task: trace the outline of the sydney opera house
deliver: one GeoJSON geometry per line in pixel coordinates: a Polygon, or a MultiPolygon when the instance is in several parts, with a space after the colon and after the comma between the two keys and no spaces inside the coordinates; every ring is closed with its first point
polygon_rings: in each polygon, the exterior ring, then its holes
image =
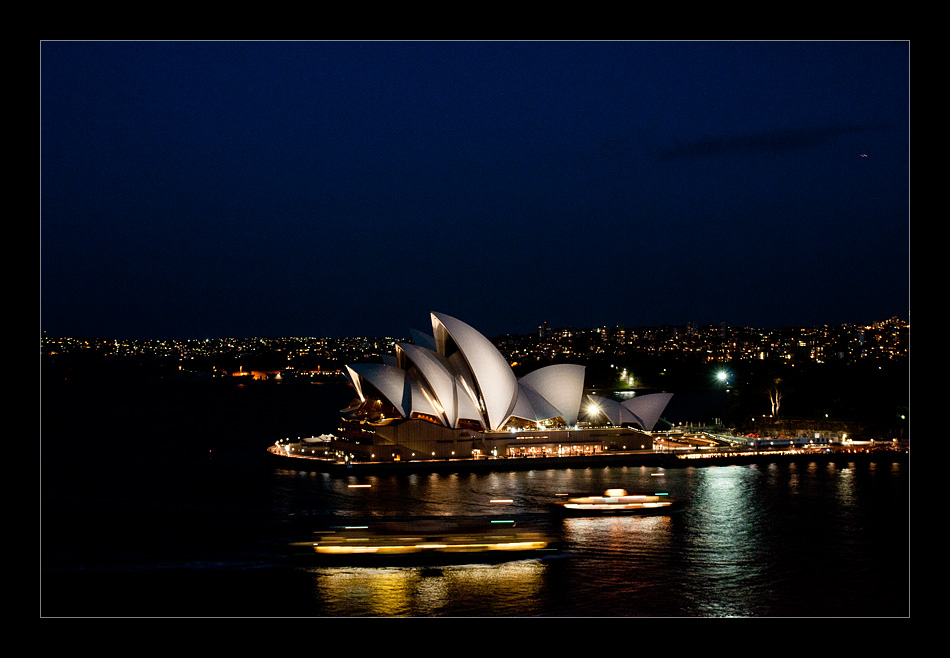
{"type": "Polygon", "coordinates": [[[347,375],[358,397],[345,412],[344,435],[374,459],[432,459],[585,455],[610,450],[651,449],[651,433],[672,395],[663,393],[637,396],[622,403],[606,398],[584,394],[585,366],[564,364],[549,365],[519,377],[492,342],[469,325],[445,314],[431,313],[432,335],[412,331],[412,343],[397,343],[395,355],[386,356],[384,362],[347,365],[347,375]]]}

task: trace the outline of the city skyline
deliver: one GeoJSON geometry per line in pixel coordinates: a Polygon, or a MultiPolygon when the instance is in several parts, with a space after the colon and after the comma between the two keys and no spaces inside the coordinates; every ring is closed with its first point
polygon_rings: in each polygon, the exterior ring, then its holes
{"type": "MultiPolygon", "coordinates": [[[[709,325],[694,327],[688,325],[653,327],[539,327],[537,332],[525,334],[505,334],[488,338],[514,363],[526,358],[542,360],[603,358],[638,353],[690,358],[698,356],[708,362],[764,360],[826,362],[854,358],[907,360],[909,345],[909,323],[896,318],[869,325],[849,325],[763,329],[709,325]]],[[[334,361],[360,360],[394,353],[397,342],[416,342],[414,336],[351,336],[343,338],[320,336],[250,337],[221,337],[198,339],[154,339],[138,340],[112,337],[44,336],[41,340],[41,353],[48,356],[89,351],[101,354],[167,356],[190,359],[222,354],[234,356],[268,353],[280,356],[290,368],[294,357],[328,357],[334,361]]]]}
{"type": "Polygon", "coordinates": [[[719,324],[770,327],[876,322],[909,315],[909,42],[43,42],[41,49],[41,329],[52,334],[136,338],[323,335],[403,335],[435,309],[476,322],[489,335],[532,332],[543,320],[554,326],[719,324]]]}
{"type": "MultiPolygon", "coordinates": [[[[555,332],[575,331],[584,333],[602,331],[645,331],[690,330],[696,332],[713,330],[777,332],[802,329],[816,330],[824,328],[880,328],[888,325],[897,324],[909,330],[910,319],[893,316],[869,322],[822,323],[811,325],[789,325],[769,327],[762,326],[736,325],[725,322],[700,323],[689,321],[679,324],[647,324],[628,326],[622,323],[608,323],[590,326],[573,323],[557,326],[544,322],[526,331],[502,331],[488,337],[492,338],[538,336],[542,331],[555,332]]],[[[142,338],[132,336],[53,333],[41,328],[41,338],[79,338],[139,341],[169,341],[188,342],[210,340],[230,340],[334,339],[343,340],[368,339],[395,339],[413,341],[414,325],[406,324],[401,330],[383,334],[354,333],[332,335],[326,333],[254,335],[180,336],[153,336],[142,338]]]]}

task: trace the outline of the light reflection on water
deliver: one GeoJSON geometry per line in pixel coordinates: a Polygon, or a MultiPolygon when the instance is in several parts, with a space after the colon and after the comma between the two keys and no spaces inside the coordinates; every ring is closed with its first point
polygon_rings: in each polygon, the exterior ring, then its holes
{"type": "Polygon", "coordinates": [[[683,606],[688,614],[700,616],[755,616],[767,603],[761,600],[774,577],[767,572],[771,559],[768,546],[773,518],[761,511],[768,501],[763,499],[759,486],[765,476],[757,469],[740,467],[718,467],[697,470],[693,473],[694,487],[693,503],[685,511],[684,533],[677,537],[680,559],[677,572],[690,575],[680,583],[683,594],[683,606]]]}
{"type": "Polygon", "coordinates": [[[329,611],[330,616],[447,616],[464,615],[469,610],[481,610],[490,615],[496,610],[503,615],[532,616],[541,613],[536,609],[546,567],[541,561],[513,561],[496,565],[480,564],[431,567],[379,568],[312,568],[307,571],[312,574],[314,597],[320,608],[329,611]]]}
{"type": "Polygon", "coordinates": [[[398,569],[326,568],[308,570],[317,606],[327,616],[347,615],[394,616],[554,616],[824,616],[901,615],[907,613],[907,556],[900,533],[906,530],[906,465],[878,467],[804,463],[671,469],[661,473],[652,468],[629,467],[454,475],[383,476],[365,479],[370,488],[349,489],[346,481],[325,476],[282,475],[284,511],[306,509],[339,515],[542,515],[558,493],[598,493],[608,488],[624,488],[632,492],[666,491],[687,503],[683,512],[672,516],[572,518],[557,521],[554,528],[563,543],[557,557],[506,563],[398,569]],[[883,529],[896,521],[897,537],[883,529]],[[878,559],[882,553],[892,556],[894,561],[878,559]]]}
{"type": "Polygon", "coordinates": [[[46,599],[66,602],[55,612],[78,613],[68,597],[82,591],[82,614],[120,615],[359,616],[614,616],[906,616],[909,612],[909,525],[907,464],[801,464],[786,464],[668,469],[621,467],[503,473],[342,478],[294,470],[272,470],[248,492],[246,479],[218,480],[213,500],[228,501],[231,507],[183,504],[175,498],[151,498],[133,514],[100,516],[94,534],[88,531],[98,497],[78,515],[85,542],[62,547],[55,600],[48,597],[52,572],[44,572],[46,599]],[[486,564],[393,567],[288,565],[282,554],[291,541],[307,541],[318,527],[350,520],[488,515],[543,522],[560,541],[560,551],[538,559],[486,564]],[[610,488],[622,488],[634,493],[664,491],[684,502],[683,512],[669,516],[641,517],[558,518],[545,507],[561,493],[594,494],[610,488]],[[126,541],[130,532],[144,541],[126,541]]]}
{"type": "Polygon", "coordinates": [[[312,388],[201,389],[129,388],[64,389],[50,400],[44,391],[44,409],[60,410],[44,421],[42,614],[53,616],[340,616],[344,615],[569,616],[905,616],[909,614],[909,467],[907,463],[809,463],[659,470],[635,466],[475,474],[342,477],[291,469],[274,469],[260,450],[273,439],[274,419],[309,432],[320,403],[333,423],[350,392],[338,403],[312,388]],[[589,494],[619,487],[635,493],[665,491],[685,502],[684,512],[671,517],[574,519],[553,522],[565,546],[558,555],[541,560],[431,568],[372,569],[359,567],[317,569],[288,566],[281,551],[327,521],[373,516],[548,515],[545,505],[559,493],[589,494]],[[122,451],[75,450],[78,444],[100,445],[104,437],[122,439],[122,451]],[[188,415],[167,413],[188,403],[188,415]]]}

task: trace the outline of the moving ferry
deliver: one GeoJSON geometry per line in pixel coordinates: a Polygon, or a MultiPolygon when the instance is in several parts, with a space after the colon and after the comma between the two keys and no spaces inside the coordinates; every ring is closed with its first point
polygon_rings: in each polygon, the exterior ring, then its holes
{"type": "Polygon", "coordinates": [[[592,496],[568,498],[554,503],[557,510],[565,514],[577,516],[591,516],[616,514],[639,515],[662,515],[669,514],[679,511],[681,506],[678,500],[668,498],[667,493],[657,493],[650,495],[629,495],[625,489],[609,489],[601,496],[592,496]]]}
{"type": "Polygon", "coordinates": [[[293,543],[297,556],[307,555],[332,561],[371,562],[395,560],[453,562],[481,559],[523,559],[537,557],[554,550],[554,539],[543,530],[508,519],[473,519],[440,518],[379,522],[341,526],[314,533],[312,541],[293,543]]]}

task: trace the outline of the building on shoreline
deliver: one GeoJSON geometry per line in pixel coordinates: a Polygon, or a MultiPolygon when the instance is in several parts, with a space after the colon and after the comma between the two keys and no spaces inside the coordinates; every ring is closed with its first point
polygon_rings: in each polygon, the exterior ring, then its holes
{"type": "Polygon", "coordinates": [[[589,395],[588,420],[582,420],[585,366],[564,364],[548,365],[519,378],[494,344],[469,325],[445,314],[431,313],[432,336],[413,330],[413,343],[396,343],[394,356],[385,357],[382,363],[349,364],[345,371],[359,398],[345,413],[342,434],[356,447],[359,457],[377,459],[544,456],[571,456],[595,454],[607,450],[651,450],[651,433],[672,395],[665,393],[636,396],[622,403],[589,395]]]}

